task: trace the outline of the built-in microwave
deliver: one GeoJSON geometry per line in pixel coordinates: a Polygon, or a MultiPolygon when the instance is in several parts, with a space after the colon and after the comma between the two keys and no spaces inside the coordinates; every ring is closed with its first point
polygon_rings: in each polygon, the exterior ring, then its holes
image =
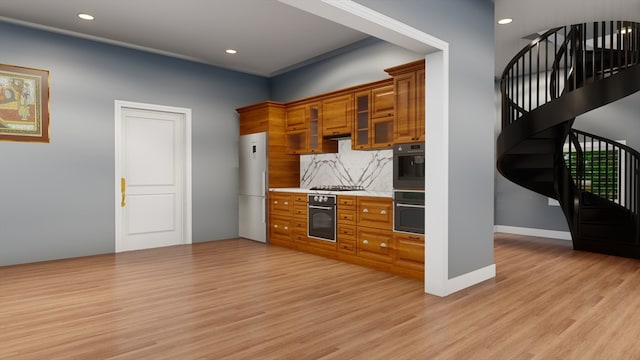
{"type": "Polygon", "coordinates": [[[394,144],[393,153],[393,189],[424,189],[425,177],[425,142],[420,143],[402,144],[394,144]]]}

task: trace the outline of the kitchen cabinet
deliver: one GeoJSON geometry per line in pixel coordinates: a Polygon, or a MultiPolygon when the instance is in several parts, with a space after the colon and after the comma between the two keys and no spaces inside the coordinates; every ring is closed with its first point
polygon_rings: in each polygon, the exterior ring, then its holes
{"type": "Polygon", "coordinates": [[[285,148],[285,104],[268,101],[236,109],[239,115],[240,136],[245,135],[264,132],[267,133],[267,161],[268,187],[274,187],[284,188],[291,187],[298,187],[300,179],[300,172],[299,156],[290,155],[285,148]]]}
{"type": "Polygon", "coordinates": [[[395,102],[394,143],[402,143],[423,142],[425,139],[425,107],[424,103],[425,99],[425,76],[424,59],[384,70],[391,75],[394,80],[395,102]]]}
{"type": "Polygon", "coordinates": [[[293,219],[294,223],[293,234],[293,242],[297,245],[304,245],[308,243],[307,228],[307,213],[308,209],[307,204],[307,198],[306,194],[295,194],[293,197],[294,204],[293,211],[293,219]]]}
{"type": "Polygon", "coordinates": [[[289,247],[293,247],[293,231],[295,222],[293,217],[294,213],[294,203],[293,201],[294,195],[290,193],[278,192],[270,192],[269,197],[269,242],[273,244],[289,247]]]}
{"type": "Polygon", "coordinates": [[[337,199],[337,245],[338,251],[349,254],[355,255],[356,251],[356,224],[355,220],[356,204],[356,197],[339,195],[337,199]]]}
{"type": "Polygon", "coordinates": [[[383,230],[372,228],[357,226],[357,254],[358,256],[370,259],[389,263],[393,261],[393,234],[391,230],[383,230]]]}
{"type": "Polygon", "coordinates": [[[353,120],[353,96],[352,92],[347,94],[335,95],[324,98],[322,102],[323,118],[323,125],[322,126],[323,136],[351,135],[351,132],[353,120]]]}
{"type": "Polygon", "coordinates": [[[393,208],[392,199],[379,197],[361,197],[357,197],[356,218],[357,229],[356,234],[356,240],[357,244],[356,249],[359,257],[385,262],[393,262],[393,257],[394,239],[392,230],[393,212],[393,208]]]}
{"type": "Polygon", "coordinates": [[[286,152],[290,154],[331,153],[337,152],[337,142],[323,138],[322,129],[322,110],[320,101],[313,101],[301,104],[287,105],[286,109],[287,129],[285,134],[286,152]]]}
{"type": "Polygon", "coordinates": [[[308,115],[309,107],[306,103],[302,105],[292,106],[287,106],[285,113],[285,125],[286,123],[285,131],[290,132],[304,130],[308,128],[308,124],[309,114],[308,115]]]}
{"type": "Polygon", "coordinates": [[[418,279],[424,279],[424,235],[393,232],[393,202],[391,198],[381,197],[346,195],[338,194],[336,202],[336,243],[307,237],[308,215],[307,193],[270,192],[269,240],[272,245],[282,246],[359,265],[418,279]]]}
{"type": "Polygon", "coordinates": [[[395,243],[395,252],[394,263],[395,265],[423,272],[424,270],[424,258],[425,243],[423,235],[402,233],[394,233],[395,243]]]}
{"type": "Polygon", "coordinates": [[[360,91],[355,94],[355,118],[352,144],[352,148],[356,150],[390,148],[393,146],[394,130],[394,90],[393,81],[390,79],[379,84],[375,88],[360,91]]]}
{"type": "Polygon", "coordinates": [[[393,224],[393,204],[391,198],[375,197],[357,196],[357,216],[356,221],[358,226],[374,228],[384,230],[392,230],[393,224]]]}

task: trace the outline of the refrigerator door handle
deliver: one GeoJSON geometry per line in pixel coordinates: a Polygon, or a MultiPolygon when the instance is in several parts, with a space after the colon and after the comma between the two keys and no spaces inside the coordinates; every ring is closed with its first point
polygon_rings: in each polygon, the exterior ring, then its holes
{"type": "Polygon", "coordinates": [[[263,197],[266,196],[266,171],[262,171],[262,175],[261,173],[262,179],[262,195],[263,197]]]}
{"type": "Polygon", "coordinates": [[[266,223],[266,200],[261,202],[262,204],[262,222],[263,224],[266,223]]]}

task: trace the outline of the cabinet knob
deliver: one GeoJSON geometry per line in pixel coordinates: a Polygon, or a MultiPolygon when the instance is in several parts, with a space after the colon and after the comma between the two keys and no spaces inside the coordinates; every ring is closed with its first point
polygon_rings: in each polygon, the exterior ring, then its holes
{"type": "Polygon", "coordinates": [[[367,244],[370,242],[367,240],[363,240],[363,244],[367,244]]]}
{"type": "Polygon", "coordinates": [[[288,202],[286,201],[285,200],[284,205],[288,205],[288,202]]]}
{"type": "Polygon", "coordinates": [[[286,226],[285,225],[284,230],[288,230],[288,226],[286,226]]]}
{"type": "Polygon", "coordinates": [[[383,248],[387,248],[387,244],[383,242],[383,243],[380,244],[380,247],[383,248]]]}
{"type": "Polygon", "coordinates": [[[386,210],[382,210],[381,209],[380,214],[385,215],[387,214],[387,211],[386,210]]]}
{"type": "Polygon", "coordinates": [[[366,207],[364,210],[363,208],[363,213],[368,213],[369,211],[366,207]]]}
{"type": "Polygon", "coordinates": [[[278,228],[278,225],[276,224],[274,224],[274,228],[278,228]]]}
{"type": "Polygon", "coordinates": [[[275,199],[274,204],[278,204],[278,201],[276,200],[275,199]]]}

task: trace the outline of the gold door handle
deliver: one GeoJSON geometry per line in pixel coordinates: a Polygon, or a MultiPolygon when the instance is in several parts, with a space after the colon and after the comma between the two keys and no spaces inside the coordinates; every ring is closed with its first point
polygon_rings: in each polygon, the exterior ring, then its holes
{"type": "Polygon", "coordinates": [[[121,207],[125,207],[126,205],[125,199],[126,197],[126,180],[123,176],[121,179],[121,194],[122,198],[121,203],[121,207]]]}

